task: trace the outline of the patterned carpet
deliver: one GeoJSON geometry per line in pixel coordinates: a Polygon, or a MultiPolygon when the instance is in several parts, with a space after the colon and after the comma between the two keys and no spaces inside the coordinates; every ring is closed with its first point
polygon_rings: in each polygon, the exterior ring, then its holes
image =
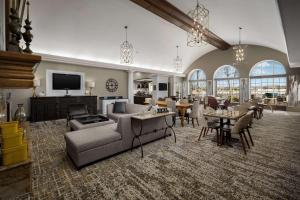
{"type": "Polygon", "coordinates": [[[32,124],[33,152],[33,168],[32,173],[33,199],[182,199],[186,200],[201,199],[300,199],[300,113],[292,113],[277,111],[273,113],[266,112],[262,120],[255,120],[251,131],[255,145],[244,155],[240,143],[234,144],[233,148],[226,146],[219,147],[212,140],[215,134],[211,133],[199,142],[197,140],[201,127],[193,128],[189,127],[181,128],[175,128],[177,135],[177,143],[174,143],[174,138],[170,137],[148,144],[144,146],[144,158],[140,159],[140,149],[136,149],[132,152],[128,151],[84,168],[79,171],[75,170],[65,152],[65,145],[63,135],[66,131],[65,120],[42,122],[32,124]]]}

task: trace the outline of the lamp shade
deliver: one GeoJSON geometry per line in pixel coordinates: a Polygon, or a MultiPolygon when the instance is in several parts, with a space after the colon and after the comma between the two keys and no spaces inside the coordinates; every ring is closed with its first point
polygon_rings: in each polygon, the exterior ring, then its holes
{"type": "Polygon", "coordinates": [[[34,79],[33,82],[33,86],[35,87],[39,87],[40,85],[40,79],[34,79]]]}
{"type": "Polygon", "coordinates": [[[95,86],[95,82],[93,81],[88,81],[87,83],[87,87],[90,88],[94,88],[95,86]]]}

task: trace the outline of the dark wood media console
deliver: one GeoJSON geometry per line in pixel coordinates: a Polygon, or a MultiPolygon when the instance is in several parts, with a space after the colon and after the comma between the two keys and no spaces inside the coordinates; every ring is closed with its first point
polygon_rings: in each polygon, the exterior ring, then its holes
{"type": "Polygon", "coordinates": [[[30,114],[30,121],[33,122],[41,121],[54,120],[59,119],[66,118],[69,105],[74,104],[86,104],[88,108],[88,110],[90,114],[96,114],[97,112],[97,96],[67,96],[63,97],[32,97],[30,100],[31,113],[30,114]]]}

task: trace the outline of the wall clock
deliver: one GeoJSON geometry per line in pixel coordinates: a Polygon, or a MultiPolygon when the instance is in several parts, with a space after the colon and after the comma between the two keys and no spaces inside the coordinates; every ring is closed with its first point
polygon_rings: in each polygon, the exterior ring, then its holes
{"type": "Polygon", "coordinates": [[[106,89],[110,92],[116,92],[118,88],[118,84],[117,80],[116,80],[112,78],[111,78],[107,80],[106,83],[106,89]]]}

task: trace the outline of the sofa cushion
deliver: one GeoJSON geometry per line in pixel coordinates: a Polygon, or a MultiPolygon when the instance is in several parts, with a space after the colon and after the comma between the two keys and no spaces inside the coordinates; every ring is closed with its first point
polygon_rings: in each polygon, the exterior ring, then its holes
{"type": "Polygon", "coordinates": [[[101,146],[119,140],[122,138],[120,134],[116,131],[115,130],[116,125],[109,124],[111,125],[108,125],[97,127],[70,132],[66,133],[65,136],[66,142],[71,146],[73,150],[77,152],[81,152],[101,146]]]}
{"type": "Polygon", "coordinates": [[[125,113],[126,111],[126,102],[115,102],[114,104],[113,113],[125,113]]]}

